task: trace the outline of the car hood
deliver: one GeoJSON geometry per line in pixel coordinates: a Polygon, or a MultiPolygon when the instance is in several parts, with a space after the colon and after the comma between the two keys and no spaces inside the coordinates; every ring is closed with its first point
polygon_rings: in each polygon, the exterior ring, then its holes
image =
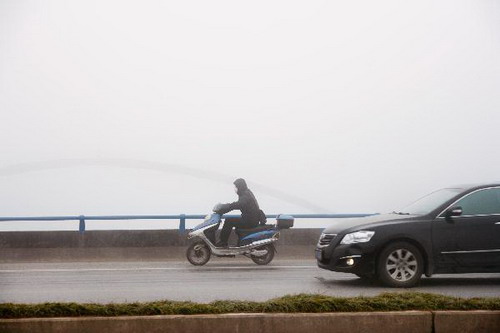
{"type": "Polygon", "coordinates": [[[406,220],[410,219],[415,218],[415,215],[409,215],[387,214],[381,214],[379,215],[375,215],[358,218],[342,218],[336,219],[325,228],[323,232],[326,233],[338,234],[345,230],[361,226],[367,225],[371,226],[383,222],[388,222],[406,220]]]}

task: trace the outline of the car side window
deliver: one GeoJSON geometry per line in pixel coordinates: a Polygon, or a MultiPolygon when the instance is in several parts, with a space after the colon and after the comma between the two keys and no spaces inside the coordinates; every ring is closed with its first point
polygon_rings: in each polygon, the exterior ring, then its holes
{"type": "Polygon", "coordinates": [[[500,188],[492,188],[478,191],[467,196],[458,201],[454,206],[459,206],[463,208],[462,216],[473,215],[485,215],[500,214],[500,188]]]}

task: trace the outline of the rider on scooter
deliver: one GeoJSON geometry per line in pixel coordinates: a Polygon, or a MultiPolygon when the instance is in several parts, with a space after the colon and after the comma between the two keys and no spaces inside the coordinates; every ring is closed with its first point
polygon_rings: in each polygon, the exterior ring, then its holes
{"type": "Polygon", "coordinates": [[[216,206],[216,213],[223,215],[224,214],[233,210],[241,210],[241,218],[226,218],[220,236],[220,240],[216,246],[219,247],[227,247],[230,234],[233,227],[238,229],[241,228],[248,229],[257,227],[261,221],[265,223],[265,214],[260,210],[259,205],[253,193],[248,188],[244,179],[238,177],[234,182],[236,192],[239,200],[232,203],[223,204],[216,206]]]}

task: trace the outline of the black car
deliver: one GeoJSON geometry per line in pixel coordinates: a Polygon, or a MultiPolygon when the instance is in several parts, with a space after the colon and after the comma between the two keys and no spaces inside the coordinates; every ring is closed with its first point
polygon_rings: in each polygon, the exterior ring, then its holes
{"type": "Polygon", "coordinates": [[[459,186],[438,190],[418,200],[399,212],[353,219],[342,219],[325,229],[321,235],[315,251],[318,267],[334,271],[352,273],[364,278],[379,278],[384,284],[394,287],[411,287],[417,284],[423,274],[429,277],[433,274],[448,273],[471,273],[500,272],[500,184],[485,184],[481,185],[459,186]]]}

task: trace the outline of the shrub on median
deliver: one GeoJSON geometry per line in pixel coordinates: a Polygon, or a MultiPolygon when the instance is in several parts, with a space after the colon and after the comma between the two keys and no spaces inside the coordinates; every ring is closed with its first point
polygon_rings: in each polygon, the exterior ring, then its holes
{"type": "Polygon", "coordinates": [[[0,318],[67,317],[96,316],[136,316],[181,314],[185,315],[204,314],[243,313],[300,313],[346,312],[395,311],[422,310],[432,311],[445,310],[500,310],[500,298],[460,298],[424,293],[387,293],[374,297],[360,297],[344,298],[321,295],[302,294],[286,296],[263,302],[229,301],[216,301],[208,304],[200,303],[172,301],[163,301],[143,303],[111,304],[99,304],[89,303],[85,304],[71,303],[15,304],[11,303],[0,304],[0,318]]]}

